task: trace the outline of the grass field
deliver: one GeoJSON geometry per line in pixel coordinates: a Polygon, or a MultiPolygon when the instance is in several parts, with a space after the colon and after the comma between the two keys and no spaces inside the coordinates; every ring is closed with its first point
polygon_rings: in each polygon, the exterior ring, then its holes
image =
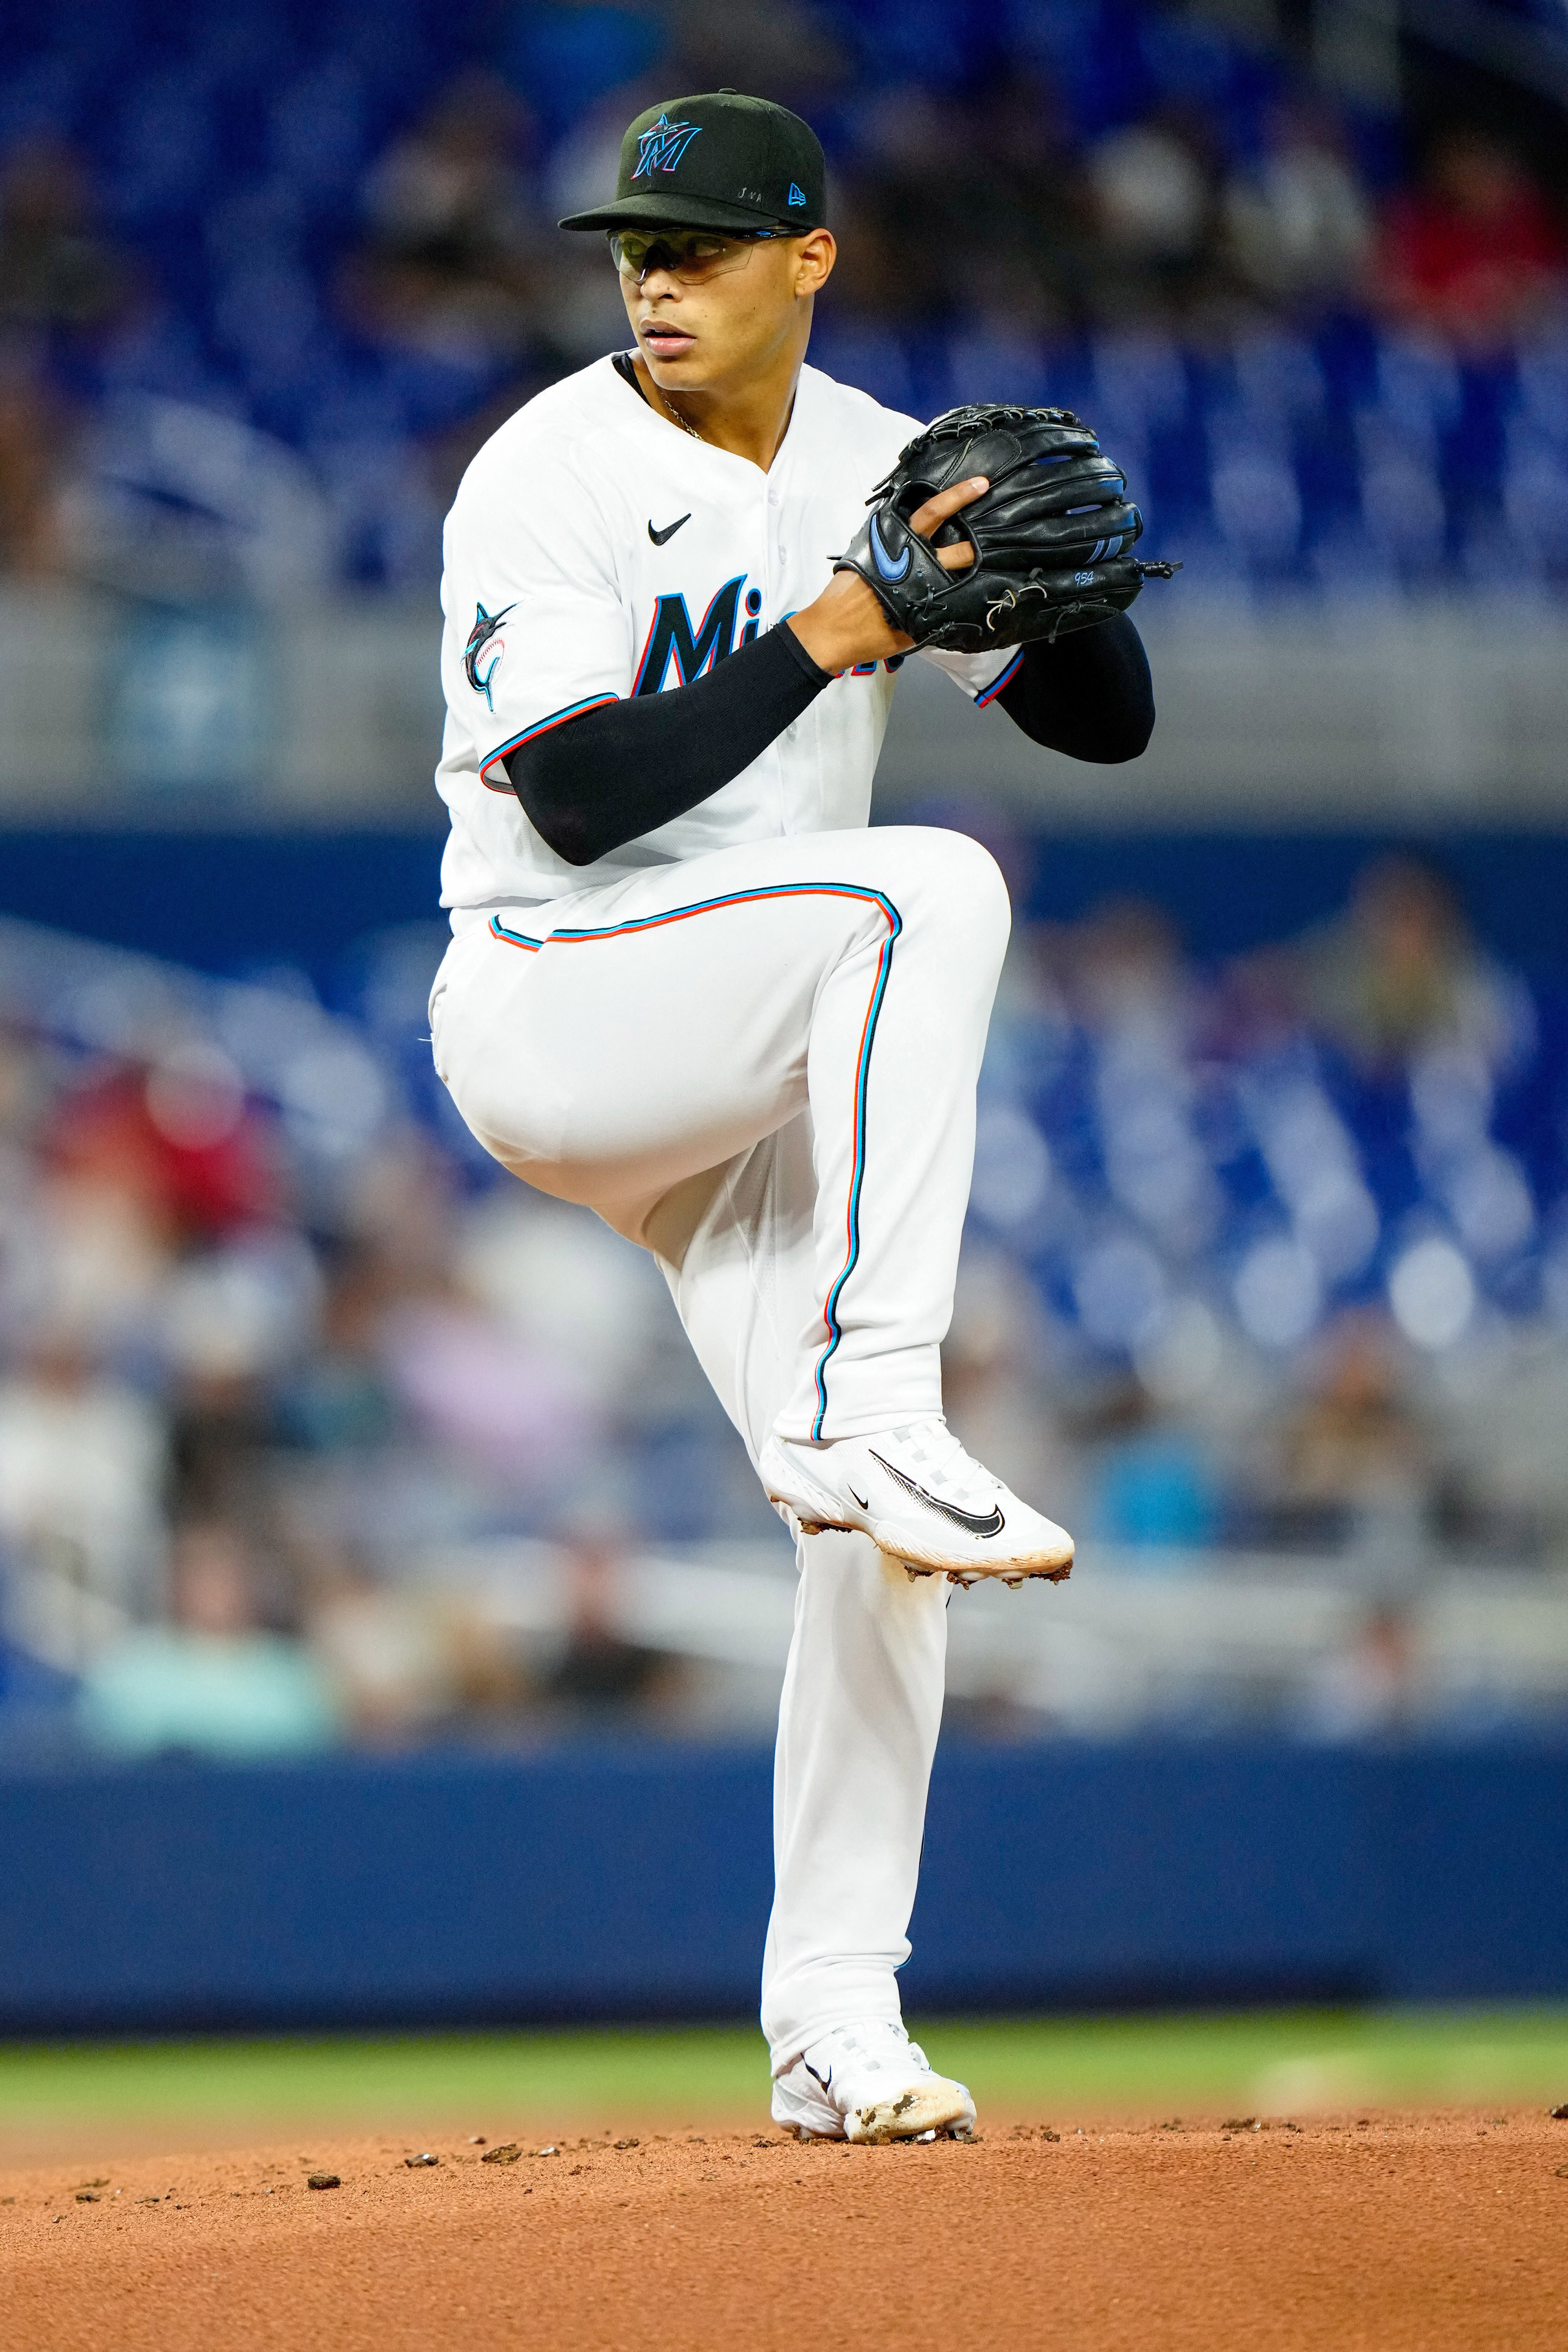
{"type": "MultiPolygon", "coordinates": [[[[537,2126],[543,2130],[661,2116],[674,2125],[764,2117],[762,2042],[749,2029],[706,2030],[569,2031],[0,2045],[0,2140],[8,2155],[54,2142],[149,2137],[173,2146],[187,2132],[209,2143],[227,2127],[246,2137],[313,2125],[348,2129],[404,2123],[537,2126]]],[[[984,2116],[1072,2121],[1077,2114],[1246,2111],[1281,2115],[1354,2106],[1554,2101],[1568,2097],[1568,2007],[1264,2012],[1064,2019],[915,2021],[935,2064],[972,2084],[984,2116]]]]}

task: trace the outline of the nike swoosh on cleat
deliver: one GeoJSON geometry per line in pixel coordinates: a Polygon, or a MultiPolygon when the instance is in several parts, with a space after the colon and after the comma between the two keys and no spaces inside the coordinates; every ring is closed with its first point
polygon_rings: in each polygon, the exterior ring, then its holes
{"type": "Polygon", "coordinates": [[[984,1515],[965,1512],[958,1507],[931,1495],[878,1454],[872,1450],[872,1456],[897,1483],[914,1497],[925,1503],[967,1532],[978,1538],[994,1538],[1003,1530],[1005,1519],[999,1506],[984,1515]]]}
{"type": "Polygon", "coordinates": [[[852,1485],[848,1485],[848,1490],[852,1498],[860,1508],[868,1510],[869,1507],[868,1498],[861,1497],[854,1488],[852,1485]]]}
{"type": "Polygon", "coordinates": [[[821,2086],[825,2092],[830,2087],[834,2072],[830,2066],[826,2076],[820,2075],[808,2061],[804,2061],[807,2071],[821,2086]]]}
{"type": "Polygon", "coordinates": [[[667,543],[687,520],[691,519],[689,511],[664,529],[656,529],[650,518],[647,522],[648,537],[654,545],[661,547],[667,543]]]}

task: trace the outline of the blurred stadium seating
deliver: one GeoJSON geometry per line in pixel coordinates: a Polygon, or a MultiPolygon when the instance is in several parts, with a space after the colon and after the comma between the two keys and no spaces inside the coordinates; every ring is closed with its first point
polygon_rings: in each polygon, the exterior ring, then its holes
{"type": "MultiPolygon", "coordinates": [[[[331,1012],[298,973],[226,981],[16,922],[0,928],[6,1157],[0,1439],[0,1533],[8,1563],[12,1740],[258,1751],[475,1730],[508,1737],[615,1712],[665,1727],[763,1730],[775,1698],[789,1629],[789,1552],[685,1350],[653,1266],[599,1226],[500,1177],[449,1111],[419,1039],[436,926],[373,937],[338,973],[331,1012]]],[[[1083,1537],[1081,1582],[1046,1612],[973,1594],[954,1619],[952,1716],[978,1731],[1278,1728],[1308,1738],[1552,1723],[1568,1713],[1568,1024],[1560,982],[1529,978],[1476,942],[1445,874],[1405,855],[1370,859],[1333,918],[1205,968],[1187,960],[1153,902],[1110,899],[1078,921],[1022,926],[984,1075],[975,1187],[946,1381],[954,1422],[1007,1475],[1054,1497],[1083,1537]]]]}
{"type": "Polygon", "coordinates": [[[819,363],[919,414],[977,394],[1081,404],[1150,502],[1153,551],[1179,547],[1194,574],[1328,595],[1497,582],[1525,596],[1557,593],[1568,564],[1568,372],[1562,226],[1521,153],[1482,131],[1448,129],[1412,153],[1390,110],[1314,80],[1300,59],[1202,13],[1116,0],[747,7],[552,0],[453,15],[423,0],[389,0],[371,16],[245,0],[214,16],[157,5],[35,17],[12,31],[0,77],[0,336],[6,356],[0,522],[14,563],[211,603],[241,589],[274,602],[334,582],[428,592],[446,498],[468,451],[517,399],[615,340],[619,299],[603,254],[553,236],[552,217],[608,177],[621,125],[647,94],[742,78],[806,108],[830,147],[843,261],[817,331],[819,363]]]}

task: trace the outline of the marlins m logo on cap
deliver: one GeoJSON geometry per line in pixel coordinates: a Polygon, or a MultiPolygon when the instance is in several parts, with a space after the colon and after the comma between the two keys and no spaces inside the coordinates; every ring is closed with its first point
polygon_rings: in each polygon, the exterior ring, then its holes
{"type": "Polygon", "coordinates": [[[632,177],[636,179],[651,174],[655,170],[674,171],[686,149],[700,131],[702,125],[682,122],[669,123],[667,114],[661,113],[657,121],[638,134],[638,161],[632,177]]]}
{"type": "Polygon", "coordinates": [[[621,144],[614,198],[562,220],[563,228],[584,231],[670,226],[751,235],[770,229],[795,236],[826,225],[826,168],[821,143],[805,121],[776,104],[724,89],[651,101],[628,125],[621,144]]]}

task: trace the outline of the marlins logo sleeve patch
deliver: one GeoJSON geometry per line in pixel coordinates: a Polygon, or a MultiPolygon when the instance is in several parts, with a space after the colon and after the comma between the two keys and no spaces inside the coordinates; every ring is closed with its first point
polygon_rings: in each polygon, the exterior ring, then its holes
{"type": "Polygon", "coordinates": [[[508,614],[516,608],[510,604],[492,615],[479,602],[476,608],[476,618],[467,642],[464,656],[464,668],[470,688],[484,696],[488,707],[494,709],[491,683],[504,651],[504,644],[493,643],[508,614]],[[488,657],[482,669],[479,664],[488,652],[488,657]]]}

